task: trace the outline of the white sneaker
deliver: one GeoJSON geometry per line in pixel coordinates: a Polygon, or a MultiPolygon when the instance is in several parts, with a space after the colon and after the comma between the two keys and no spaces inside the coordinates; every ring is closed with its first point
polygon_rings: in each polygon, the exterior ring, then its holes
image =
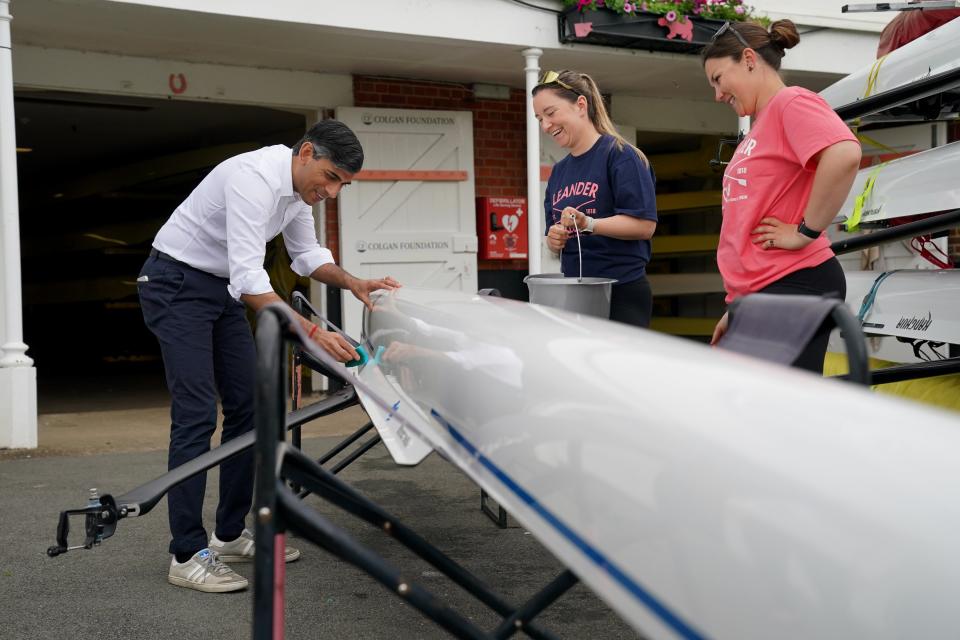
{"type": "Polygon", "coordinates": [[[168,581],[174,585],[193,589],[204,592],[230,592],[245,589],[248,585],[248,580],[232,570],[218,558],[216,553],[208,549],[202,549],[184,563],[177,563],[175,557],[171,559],[171,563],[168,575],[168,581]]]}
{"type": "MultiPolygon", "coordinates": [[[[213,551],[225,562],[245,562],[253,560],[255,551],[254,535],[249,529],[245,529],[237,539],[230,542],[224,542],[218,539],[214,532],[209,543],[209,548],[213,551]]],[[[292,562],[300,558],[301,554],[299,550],[293,547],[285,546],[285,562],[292,562]]]]}

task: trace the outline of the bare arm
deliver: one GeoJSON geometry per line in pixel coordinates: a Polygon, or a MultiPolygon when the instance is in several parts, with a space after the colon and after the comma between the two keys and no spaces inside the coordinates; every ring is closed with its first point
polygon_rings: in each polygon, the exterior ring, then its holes
{"type": "Polygon", "coordinates": [[[818,163],[808,203],[804,213],[804,220],[811,229],[822,230],[829,226],[840,210],[849,193],[857,174],[861,158],[861,148],[859,143],[847,140],[831,145],[818,154],[818,163]]]}
{"type": "MultiPolygon", "coordinates": [[[[296,313],[294,314],[304,331],[312,335],[312,339],[322,348],[334,358],[341,362],[346,362],[359,359],[359,355],[353,347],[339,334],[321,329],[302,316],[296,313]]],[[[242,294],[240,300],[256,312],[272,303],[286,304],[275,292],[271,291],[261,294],[242,294]]]]}
{"type": "Polygon", "coordinates": [[[613,216],[596,220],[594,228],[594,234],[625,240],[648,240],[652,238],[656,230],[657,222],[652,220],[643,219],[624,214],[618,214],[613,216]]]}
{"type": "MultiPolygon", "coordinates": [[[[804,212],[804,220],[809,228],[815,231],[825,230],[836,216],[847,197],[858,170],[861,156],[861,149],[859,143],[847,140],[832,144],[815,156],[818,161],[810,196],[804,212]]],[[[773,248],[791,250],[803,249],[814,240],[797,232],[798,225],[784,222],[774,217],[764,217],[753,231],[751,241],[755,244],[763,243],[764,250],[773,248]]]]}
{"type": "MultiPolygon", "coordinates": [[[[653,237],[657,225],[656,221],[639,218],[624,214],[617,214],[609,217],[596,219],[593,234],[624,240],[647,240],[653,237]]],[[[586,216],[578,210],[572,207],[566,207],[562,213],[561,219],[566,227],[572,229],[574,222],[581,231],[585,229],[587,224],[586,216]]]]}
{"type": "Polygon", "coordinates": [[[332,262],[319,267],[310,274],[310,277],[322,283],[344,289],[350,290],[352,281],[359,280],[332,262]]]}
{"type": "Polygon", "coordinates": [[[373,306],[369,296],[374,291],[382,289],[392,290],[401,286],[397,281],[388,276],[381,279],[371,279],[363,280],[353,276],[333,263],[328,263],[319,267],[310,274],[312,278],[325,284],[348,290],[368,308],[372,310],[373,306]]]}

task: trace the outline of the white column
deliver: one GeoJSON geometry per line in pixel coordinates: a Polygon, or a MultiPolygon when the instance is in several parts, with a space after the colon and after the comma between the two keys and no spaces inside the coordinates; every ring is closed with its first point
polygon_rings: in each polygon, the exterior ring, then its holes
{"type": "Polygon", "coordinates": [[[525,61],[527,130],[526,135],[527,159],[528,242],[529,274],[541,273],[541,250],[545,224],[540,195],[540,139],[539,126],[534,114],[532,99],[532,90],[538,84],[540,74],[539,59],[543,53],[541,49],[529,48],[522,51],[525,61]]]}
{"type": "Polygon", "coordinates": [[[13,92],[9,0],[0,0],[0,303],[0,412],[0,447],[32,448],[37,446],[36,372],[32,359],[26,355],[27,345],[23,342],[21,296],[18,196],[16,164],[15,122],[13,106],[13,92]]]}

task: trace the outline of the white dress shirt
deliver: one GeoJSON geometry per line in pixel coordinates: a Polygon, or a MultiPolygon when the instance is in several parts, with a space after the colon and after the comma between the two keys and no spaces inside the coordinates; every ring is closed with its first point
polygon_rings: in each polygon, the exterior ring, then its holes
{"type": "Polygon", "coordinates": [[[228,291],[237,300],[243,294],[262,294],[273,290],[264,267],[266,243],[282,232],[286,251],[292,260],[291,269],[301,276],[308,276],[320,266],[334,262],[331,252],[318,244],[311,209],[294,190],[292,182],[292,149],[284,145],[275,145],[229,158],[215,167],[174,212],[157,234],[152,247],[197,269],[229,279],[228,291]]]}

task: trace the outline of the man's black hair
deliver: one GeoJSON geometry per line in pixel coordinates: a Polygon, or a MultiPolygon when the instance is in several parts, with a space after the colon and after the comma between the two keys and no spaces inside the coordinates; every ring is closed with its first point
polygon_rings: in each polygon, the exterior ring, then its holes
{"type": "Polygon", "coordinates": [[[327,158],[337,167],[350,173],[357,173],[362,168],[364,157],[362,146],[353,131],[339,120],[322,120],[313,125],[293,148],[293,156],[298,155],[303,143],[311,143],[313,159],[327,158]]]}

